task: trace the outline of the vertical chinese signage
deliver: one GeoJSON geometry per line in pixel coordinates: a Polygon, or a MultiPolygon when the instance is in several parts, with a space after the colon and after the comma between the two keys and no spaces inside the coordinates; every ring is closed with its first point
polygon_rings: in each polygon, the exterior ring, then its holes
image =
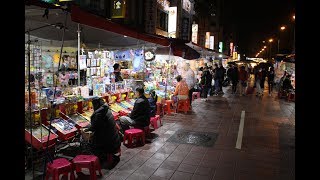
{"type": "Polygon", "coordinates": [[[168,36],[172,38],[176,38],[176,34],[177,20],[177,7],[169,7],[169,13],[168,28],[168,36]]]}
{"type": "Polygon", "coordinates": [[[182,5],[184,10],[189,13],[190,13],[191,9],[191,4],[190,0],[183,0],[183,5],[182,5]]]}
{"type": "Polygon", "coordinates": [[[198,24],[192,24],[192,42],[196,44],[197,44],[198,34],[198,24]]]}
{"type": "Polygon", "coordinates": [[[233,59],[237,59],[237,52],[233,52],[233,59]]]}
{"type": "Polygon", "coordinates": [[[219,52],[222,53],[223,51],[223,42],[219,42],[219,52]]]}
{"type": "Polygon", "coordinates": [[[111,9],[112,14],[111,18],[125,18],[126,6],[126,0],[113,0],[112,3],[112,11],[111,9]]]}
{"type": "Polygon", "coordinates": [[[155,34],[156,21],[156,17],[157,7],[156,0],[147,0],[149,1],[145,1],[145,16],[146,14],[145,23],[145,30],[146,32],[151,34],[155,34]]]}
{"type": "Polygon", "coordinates": [[[182,23],[181,38],[184,40],[189,40],[189,18],[184,18],[182,19],[182,23]]]}
{"type": "Polygon", "coordinates": [[[234,55],[233,54],[233,51],[234,47],[233,46],[233,42],[230,42],[230,56],[234,55]]]}
{"type": "Polygon", "coordinates": [[[206,32],[205,41],[205,48],[209,48],[210,46],[210,32],[206,32]]]}
{"type": "Polygon", "coordinates": [[[209,48],[213,50],[214,50],[214,36],[210,36],[209,41],[209,48]]]}

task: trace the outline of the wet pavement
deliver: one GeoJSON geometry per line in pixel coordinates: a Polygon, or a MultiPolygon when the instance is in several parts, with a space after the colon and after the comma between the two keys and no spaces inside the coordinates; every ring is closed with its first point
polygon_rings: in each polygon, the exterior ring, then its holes
{"type": "MultiPolygon", "coordinates": [[[[130,149],[122,145],[122,151],[121,160],[113,170],[102,170],[103,176],[97,179],[134,180],[142,180],[146,179],[157,180],[171,179],[172,180],[186,180],[190,179],[199,180],[295,180],[295,103],[287,101],[283,99],[278,99],[275,91],[270,98],[265,88],[263,97],[256,97],[255,94],[244,96],[230,94],[230,87],[226,87],[224,95],[209,97],[209,101],[194,100],[193,105],[192,112],[187,114],[181,113],[170,116],[165,116],[162,118],[163,126],[153,132],[158,136],[151,142],[143,146],[130,149]],[[244,111],[244,122],[241,149],[236,149],[236,145],[242,111],[244,111]]],[[[84,174],[79,174],[77,179],[89,179],[88,172],[84,172],[84,174]]]]}
{"type": "Polygon", "coordinates": [[[126,179],[131,180],[146,179],[159,180],[164,179],[185,180],[190,179],[209,180],[295,180],[295,103],[276,98],[276,92],[270,97],[265,89],[263,98],[259,98],[254,95],[241,96],[229,94],[231,88],[227,87],[224,95],[209,97],[208,101],[195,100],[193,103],[193,109],[191,113],[185,114],[181,113],[162,117],[163,126],[153,132],[159,135],[153,142],[140,147],[129,149],[123,146],[121,160],[117,166],[111,170],[103,170],[104,176],[98,179],[126,179]],[[217,134],[216,141],[210,146],[204,146],[200,142],[196,145],[184,142],[168,141],[176,132],[185,131],[217,134]],[[245,111],[242,143],[241,149],[236,149],[236,144],[241,116],[241,111],[245,111]]]}

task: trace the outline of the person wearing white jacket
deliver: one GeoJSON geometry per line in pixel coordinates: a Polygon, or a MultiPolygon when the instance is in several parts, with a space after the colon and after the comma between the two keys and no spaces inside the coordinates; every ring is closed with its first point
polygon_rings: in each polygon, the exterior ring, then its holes
{"type": "Polygon", "coordinates": [[[196,83],[196,80],[194,72],[190,67],[190,64],[189,63],[185,63],[182,74],[182,76],[185,80],[187,84],[189,89],[189,93],[188,96],[190,101],[190,105],[191,107],[192,99],[192,94],[195,90],[194,87],[196,83]]]}

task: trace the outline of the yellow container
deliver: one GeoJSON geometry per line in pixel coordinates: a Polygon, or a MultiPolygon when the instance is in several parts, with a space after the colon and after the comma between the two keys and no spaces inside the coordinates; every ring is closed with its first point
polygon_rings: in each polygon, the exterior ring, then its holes
{"type": "Polygon", "coordinates": [[[76,104],[72,107],[74,108],[74,112],[77,112],[78,109],[78,105],[76,104]]]}
{"type": "Polygon", "coordinates": [[[55,112],[55,117],[60,117],[60,110],[58,108],[55,112]]]}
{"type": "Polygon", "coordinates": [[[89,101],[88,104],[88,109],[92,109],[93,106],[91,101],[89,101]]]}

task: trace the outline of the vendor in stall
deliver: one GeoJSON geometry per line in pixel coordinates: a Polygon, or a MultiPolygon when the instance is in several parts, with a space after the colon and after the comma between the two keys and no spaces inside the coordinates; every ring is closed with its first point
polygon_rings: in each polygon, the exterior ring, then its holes
{"type": "Polygon", "coordinates": [[[117,63],[116,62],[113,66],[114,70],[113,75],[114,73],[115,82],[123,81],[123,79],[121,75],[121,68],[119,64],[117,63]]]}
{"type": "Polygon", "coordinates": [[[113,164],[108,164],[108,168],[112,168],[120,161],[120,157],[116,155],[120,148],[121,144],[120,137],[118,133],[118,129],[111,111],[108,105],[99,97],[95,97],[92,101],[94,112],[91,117],[91,126],[83,130],[83,133],[89,133],[90,131],[91,137],[90,136],[91,142],[90,141],[91,152],[97,156],[102,164],[107,161],[107,153],[113,154],[113,164]]]}

